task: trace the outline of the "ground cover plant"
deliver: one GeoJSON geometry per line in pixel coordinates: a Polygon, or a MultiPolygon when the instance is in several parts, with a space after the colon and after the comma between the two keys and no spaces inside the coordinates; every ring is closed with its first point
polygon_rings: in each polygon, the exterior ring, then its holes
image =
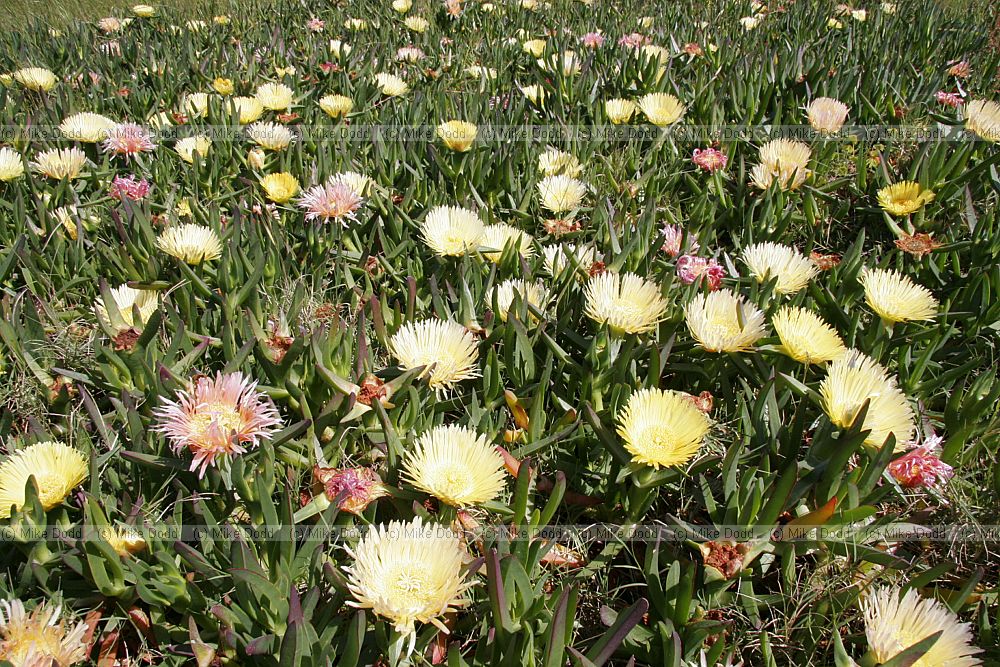
{"type": "Polygon", "coordinates": [[[1000,26],[994,7],[948,3],[709,2],[280,0],[215,4],[47,7],[41,20],[13,5],[0,50],[0,661],[14,665],[805,665],[987,665],[1000,663],[997,544],[1000,285],[1000,26]]]}

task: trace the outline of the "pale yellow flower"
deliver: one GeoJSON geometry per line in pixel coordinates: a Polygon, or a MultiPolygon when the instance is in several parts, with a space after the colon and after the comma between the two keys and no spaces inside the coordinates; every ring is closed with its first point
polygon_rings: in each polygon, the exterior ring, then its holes
{"type": "Polygon", "coordinates": [[[64,179],[71,180],[77,178],[87,162],[86,154],[79,148],[74,147],[62,149],[51,149],[38,154],[31,166],[37,171],[52,179],[64,179]]]}
{"type": "Polygon", "coordinates": [[[330,40],[329,47],[331,52],[334,57],[338,59],[350,55],[352,49],[351,45],[337,39],[330,40]]]}
{"type": "Polygon", "coordinates": [[[759,151],[760,161],[754,168],[751,175],[753,185],[762,190],[768,190],[776,181],[781,190],[795,190],[805,182],[812,172],[808,168],[811,152],[807,144],[786,139],[775,139],[763,145],[759,151]]]}
{"type": "Polygon", "coordinates": [[[868,446],[881,447],[890,434],[895,436],[895,451],[900,452],[907,450],[915,432],[915,421],[913,411],[905,396],[887,370],[874,360],[855,350],[851,350],[829,364],[827,374],[819,389],[824,410],[833,424],[844,429],[852,426],[864,404],[870,402],[861,430],[871,431],[863,443],[868,446]]]}
{"type": "Polygon", "coordinates": [[[157,246],[165,253],[189,264],[196,265],[219,258],[222,253],[222,244],[217,234],[210,227],[189,223],[168,228],[157,237],[157,246]]]}
{"type": "Polygon", "coordinates": [[[405,14],[411,9],[412,5],[412,0],[393,0],[392,5],[393,10],[400,14],[405,14]]]}
{"type": "Polygon", "coordinates": [[[247,136],[255,143],[262,148],[275,151],[287,148],[292,141],[293,137],[292,132],[286,127],[280,124],[269,122],[258,122],[248,126],[246,131],[247,136]]]}
{"type": "Polygon", "coordinates": [[[546,40],[540,39],[533,39],[523,42],[522,47],[523,51],[531,55],[536,58],[540,58],[546,47],[546,40]]]}
{"type": "Polygon", "coordinates": [[[203,117],[207,114],[209,103],[209,94],[200,92],[187,94],[183,98],[181,106],[182,111],[194,117],[203,117]]]}
{"type": "Polygon", "coordinates": [[[761,338],[766,334],[766,327],[762,311],[728,289],[722,289],[708,294],[698,293],[685,308],[685,321],[692,336],[706,352],[736,352],[747,351],[761,338]]]}
{"type": "Polygon", "coordinates": [[[354,104],[353,100],[349,97],[342,95],[327,95],[319,100],[319,106],[330,117],[335,118],[348,115],[352,111],[354,104]]]}
{"type": "Polygon", "coordinates": [[[401,96],[409,92],[409,87],[403,79],[396,75],[388,73],[377,73],[374,78],[377,86],[382,94],[391,97],[401,96]]]}
{"type": "Polygon", "coordinates": [[[85,637],[89,626],[85,621],[72,626],[67,626],[66,621],[60,618],[61,607],[45,602],[41,603],[29,615],[20,599],[0,600],[0,660],[10,663],[16,667],[69,667],[87,659],[88,647],[85,637]]]}
{"type": "Polygon", "coordinates": [[[938,311],[938,302],[928,289],[913,282],[909,277],[892,270],[864,268],[861,273],[860,281],[864,288],[867,303],[884,321],[892,323],[914,320],[932,320],[938,311]]]}
{"type": "Polygon", "coordinates": [[[259,119],[264,113],[264,107],[256,97],[237,96],[230,100],[238,115],[238,119],[241,124],[253,123],[259,119]]]}
{"type": "Polygon", "coordinates": [[[481,376],[477,365],[478,349],[475,337],[463,326],[451,320],[430,319],[404,324],[389,340],[390,351],[405,371],[425,366],[420,376],[428,379],[429,386],[436,391],[449,390],[462,380],[481,376]]]}
{"type": "Polygon", "coordinates": [[[537,185],[541,206],[554,213],[565,213],[579,208],[587,191],[586,185],[577,179],[564,175],[557,175],[544,177],[537,185]]]}
{"type": "Polygon", "coordinates": [[[437,127],[436,132],[439,137],[449,149],[458,152],[466,152],[470,150],[476,138],[478,130],[476,125],[465,121],[457,120],[452,120],[442,123],[437,127]]]}
{"type": "Polygon", "coordinates": [[[761,283],[777,278],[773,291],[779,294],[793,294],[803,289],[820,272],[814,262],[794,248],[771,242],[764,242],[747,247],[742,254],[743,261],[747,264],[751,274],[761,283]]]}
{"type": "MultiPolygon", "coordinates": [[[[512,279],[502,282],[496,289],[496,301],[498,313],[503,321],[507,321],[509,311],[514,301],[516,293],[522,302],[527,302],[539,310],[544,312],[549,300],[548,290],[538,281],[530,281],[519,279],[512,279]]],[[[537,320],[536,316],[529,311],[529,320],[537,320]]]]}
{"type": "Polygon", "coordinates": [[[965,110],[965,126],[967,130],[973,132],[984,140],[995,143],[1000,142],[1000,104],[992,101],[976,100],[968,103],[965,110]]]}
{"type": "Polygon", "coordinates": [[[184,162],[193,163],[195,153],[202,157],[207,154],[211,146],[211,141],[208,136],[200,135],[182,138],[175,143],[175,150],[184,162]]]}
{"type": "Polygon", "coordinates": [[[37,92],[48,92],[56,85],[57,81],[54,73],[47,69],[38,67],[29,67],[17,70],[11,74],[13,80],[25,88],[37,92]]]}
{"type": "Polygon", "coordinates": [[[625,447],[632,456],[633,462],[658,468],[684,465],[696,456],[711,426],[709,418],[699,410],[690,395],[680,392],[648,388],[634,392],[618,414],[618,433],[625,443],[625,447]]]}
{"type": "Polygon", "coordinates": [[[152,6],[144,4],[137,4],[132,7],[132,11],[137,17],[144,18],[148,18],[154,16],[156,12],[155,8],[152,6]]]}
{"type": "Polygon", "coordinates": [[[627,99],[617,98],[604,101],[604,110],[610,122],[614,124],[623,124],[629,122],[634,114],[637,107],[633,101],[627,99]]]}
{"type": "Polygon", "coordinates": [[[232,95],[235,90],[234,82],[230,79],[222,77],[218,77],[213,80],[212,86],[214,90],[221,95],[226,96],[232,95]]]}
{"type": "Polygon", "coordinates": [[[549,147],[546,151],[541,154],[538,159],[538,168],[540,172],[546,176],[563,175],[573,178],[577,177],[582,172],[583,167],[579,160],[571,154],[553,147],[549,147]]]}
{"type": "Polygon", "coordinates": [[[255,95],[257,99],[265,109],[280,111],[285,111],[292,105],[294,93],[290,87],[280,83],[267,83],[260,86],[256,91],[255,95]]]}
{"type": "Polygon", "coordinates": [[[521,257],[529,257],[534,254],[533,237],[522,230],[504,223],[499,223],[493,225],[485,226],[481,250],[481,254],[489,260],[495,262],[500,262],[503,250],[509,243],[521,257]]]}
{"type": "Polygon", "coordinates": [[[772,324],[781,342],[780,350],[789,357],[803,364],[820,364],[840,358],[846,353],[846,347],[837,332],[818,315],[803,308],[784,306],[772,317],[772,324]]]}
{"type": "Polygon", "coordinates": [[[519,87],[519,89],[524,96],[533,104],[541,106],[545,100],[546,93],[543,87],[537,84],[532,84],[527,86],[519,87]]]}
{"type": "Polygon", "coordinates": [[[666,314],[667,302],[662,295],[659,285],[632,273],[619,274],[608,271],[590,278],[585,288],[585,314],[592,320],[598,323],[606,323],[613,332],[619,334],[626,333],[635,334],[653,331],[666,314]]]}
{"type": "Polygon", "coordinates": [[[806,108],[807,117],[811,126],[819,132],[825,134],[837,133],[845,123],[849,110],[845,104],[836,99],[825,97],[820,97],[813,100],[806,108]]]}
{"type": "Polygon", "coordinates": [[[485,236],[485,228],[479,216],[474,212],[461,207],[438,206],[428,212],[421,226],[421,235],[425,243],[439,256],[457,256],[473,252],[481,246],[485,236]]]}
{"type": "Polygon", "coordinates": [[[590,246],[578,247],[572,244],[563,244],[543,247],[545,272],[554,277],[558,277],[565,269],[574,269],[578,281],[583,281],[585,274],[589,276],[590,267],[596,262],[596,250],[590,246]]]}
{"type": "Polygon", "coordinates": [[[668,126],[680,120],[685,111],[685,107],[675,96],[665,93],[650,93],[639,99],[638,106],[649,122],[660,127],[668,126]]]}
{"type": "Polygon", "coordinates": [[[291,174],[287,172],[280,172],[278,173],[270,174],[260,179],[260,183],[264,189],[267,196],[271,201],[278,203],[286,203],[292,199],[300,190],[300,185],[298,180],[291,174]]]}
{"type": "Polygon", "coordinates": [[[59,126],[60,131],[66,138],[85,143],[97,143],[107,138],[108,131],[117,125],[115,121],[100,114],[88,112],[81,112],[65,118],[59,126]]]}
{"type": "Polygon", "coordinates": [[[108,328],[114,330],[116,335],[126,330],[133,328],[141,329],[159,306],[158,292],[151,290],[141,290],[132,288],[125,284],[110,290],[120,321],[116,327],[101,296],[95,302],[95,313],[99,320],[108,328]],[[138,309],[138,320],[135,315],[135,309],[138,309]]]}
{"type": "Polygon", "coordinates": [[[9,519],[13,507],[19,511],[26,503],[25,490],[29,478],[33,476],[37,487],[38,500],[45,511],[51,510],[62,503],[71,492],[89,476],[89,459],[83,452],[61,442],[47,441],[28,446],[12,453],[0,465],[0,519],[9,519]]]}
{"type": "Polygon", "coordinates": [[[425,33],[429,26],[429,21],[422,17],[418,16],[410,16],[405,19],[404,23],[408,29],[419,34],[425,33]]]}
{"type": "Polygon", "coordinates": [[[0,182],[10,182],[23,176],[25,170],[22,156],[18,152],[6,147],[0,147],[0,182]]]}
{"type": "Polygon", "coordinates": [[[433,428],[418,438],[403,462],[403,478],[422,491],[453,507],[467,507],[494,500],[505,484],[504,461],[486,437],[468,428],[455,425],[446,425],[433,428]]]}

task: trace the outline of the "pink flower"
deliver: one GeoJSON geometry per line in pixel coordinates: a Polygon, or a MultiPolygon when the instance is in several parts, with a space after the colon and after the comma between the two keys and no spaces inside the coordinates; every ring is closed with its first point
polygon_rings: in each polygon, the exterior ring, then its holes
{"type": "Polygon", "coordinates": [[[315,186],[306,191],[298,201],[298,206],[306,211],[305,219],[310,220],[320,220],[324,222],[337,221],[346,226],[348,222],[355,219],[355,213],[364,203],[364,199],[345,182],[332,180],[324,184],[315,186]]]}
{"type": "Polygon", "coordinates": [[[581,41],[585,48],[596,49],[602,46],[605,41],[605,37],[598,32],[591,32],[582,36],[581,41]]]}
{"type": "Polygon", "coordinates": [[[154,430],[168,438],[174,451],[178,453],[185,449],[190,450],[194,456],[189,470],[193,471],[200,468],[199,477],[203,477],[208,466],[215,466],[218,459],[227,459],[233,455],[242,454],[265,440],[269,440],[281,422],[277,409],[264,394],[256,390],[256,383],[239,372],[227,374],[217,373],[214,379],[204,376],[198,377],[187,391],[178,391],[176,401],[165,400],[164,405],[153,411],[158,423],[154,430]]]}
{"type": "Polygon", "coordinates": [[[619,45],[634,48],[639,48],[646,44],[650,43],[651,39],[637,32],[635,32],[630,34],[622,36],[619,40],[619,45]]]}
{"type": "Polygon", "coordinates": [[[944,482],[951,478],[954,473],[952,467],[939,459],[941,438],[935,435],[929,438],[921,445],[893,461],[888,466],[888,470],[895,480],[904,488],[911,488],[932,487],[944,482]]]}
{"type": "Polygon", "coordinates": [[[325,494],[328,500],[332,502],[337,501],[339,509],[355,514],[360,515],[371,502],[388,494],[377,474],[371,468],[345,468],[341,469],[316,467],[313,472],[317,481],[323,485],[325,494]]]}
{"type": "Polygon", "coordinates": [[[705,149],[694,149],[693,154],[692,161],[698,166],[711,173],[726,167],[728,160],[727,156],[719,150],[714,148],[707,148],[705,149]]]}
{"type": "Polygon", "coordinates": [[[140,153],[149,152],[155,150],[155,145],[148,130],[140,125],[129,123],[122,123],[110,128],[103,143],[103,147],[106,152],[121,155],[128,159],[132,156],[140,153]]]}
{"type": "Polygon", "coordinates": [[[118,176],[115,177],[109,189],[110,196],[121,201],[140,201],[150,192],[150,184],[144,179],[140,180],[136,180],[135,176],[130,175],[126,177],[118,176]]]}
{"type": "Polygon", "coordinates": [[[940,91],[936,92],[936,99],[939,104],[955,108],[960,106],[965,102],[959,93],[940,91]]]}
{"type": "Polygon", "coordinates": [[[708,259],[695,256],[686,253],[677,260],[676,270],[679,277],[684,284],[692,284],[701,278],[711,291],[718,290],[726,274],[725,269],[714,259],[708,259]]]}
{"type": "Polygon", "coordinates": [[[315,33],[322,32],[325,26],[325,21],[314,17],[308,21],[306,25],[309,30],[315,33]]]}
{"type": "MultiPolygon", "coordinates": [[[[679,225],[666,224],[662,231],[664,242],[660,248],[671,257],[676,257],[680,254],[684,235],[683,228],[679,225]]],[[[699,246],[696,240],[689,239],[690,252],[698,252],[699,246]]]]}

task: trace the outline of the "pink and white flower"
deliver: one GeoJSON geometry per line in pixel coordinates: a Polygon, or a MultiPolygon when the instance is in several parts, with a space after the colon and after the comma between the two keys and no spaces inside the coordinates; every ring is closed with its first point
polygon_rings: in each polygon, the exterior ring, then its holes
{"type": "Polygon", "coordinates": [[[678,276],[684,284],[691,284],[702,279],[712,292],[719,289],[723,280],[726,276],[726,270],[714,259],[708,259],[688,254],[685,254],[678,259],[676,268],[678,276]]]}

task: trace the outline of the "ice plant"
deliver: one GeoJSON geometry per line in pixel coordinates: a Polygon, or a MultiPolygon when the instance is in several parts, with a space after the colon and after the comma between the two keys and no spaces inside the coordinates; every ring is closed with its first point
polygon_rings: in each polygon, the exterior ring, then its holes
{"type": "Polygon", "coordinates": [[[629,122],[634,114],[637,107],[633,101],[627,99],[617,98],[605,100],[604,105],[605,113],[612,124],[621,124],[629,122]]]}
{"type": "Polygon", "coordinates": [[[149,152],[155,150],[155,145],[148,130],[140,125],[130,123],[116,124],[108,129],[102,145],[105,152],[123,156],[127,159],[138,154],[149,152]]]}
{"type": "Polygon", "coordinates": [[[211,145],[211,139],[203,134],[198,136],[186,137],[177,141],[175,145],[175,150],[181,158],[183,160],[188,163],[193,163],[195,153],[203,157],[207,154],[211,145]]]}
{"type": "MultiPolygon", "coordinates": [[[[676,266],[677,275],[684,284],[692,284],[699,281],[711,291],[716,291],[721,287],[722,281],[726,276],[726,271],[714,258],[708,259],[689,254],[685,254],[678,258],[676,266]]],[[[695,243],[692,252],[698,249],[697,243],[695,243]]]]}
{"type": "Polygon", "coordinates": [[[554,176],[547,176],[540,181],[537,186],[542,207],[555,213],[563,213],[575,210],[580,206],[587,190],[586,185],[577,179],[564,175],[556,175],[554,176]]]}
{"type": "Polygon", "coordinates": [[[590,278],[585,288],[585,314],[592,320],[600,324],[607,324],[614,333],[638,334],[652,331],[665,316],[668,303],[661,294],[660,286],[637,275],[630,273],[621,274],[610,272],[606,272],[590,278]]]}
{"type": "Polygon", "coordinates": [[[252,123],[258,120],[264,114],[264,107],[256,97],[237,96],[232,98],[229,102],[234,108],[238,117],[239,123],[243,124],[252,123]]]}
{"type": "Polygon", "coordinates": [[[118,527],[112,527],[108,530],[102,530],[102,537],[120,557],[124,557],[144,551],[148,546],[144,538],[135,528],[131,527],[120,528],[118,527]]]}
{"type": "Polygon", "coordinates": [[[771,242],[765,242],[752,245],[744,249],[742,257],[752,275],[761,283],[776,279],[774,291],[779,294],[793,294],[803,289],[820,272],[817,266],[795,248],[771,242]]]}
{"type": "Polygon", "coordinates": [[[869,404],[861,429],[870,431],[863,444],[873,447],[881,447],[890,434],[895,437],[895,452],[905,451],[906,443],[912,439],[915,429],[914,414],[906,397],[898,387],[895,380],[878,362],[855,350],[849,350],[846,354],[830,363],[827,370],[827,376],[819,387],[824,410],[834,424],[842,428],[848,428],[853,425],[860,410],[865,403],[869,404]]]}
{"type": "Polygon", "coordinates": [[[300,191],[300,185],[297,179],[291,174],[287,172],[280,172],[267,175],[261,178],[260,182],[268,199],[276,203],[286,203],[292,199],[300,191]]]}
{"type": "Polygon", "coordinates": [[[402,477],[418,489],[451,506],[463,508],[493,500],[505,485],[504,461],[485,435],[481,435],[469,428],[456,425],[444,425],[435,427],[418,438],[404,460],[402,477]]]}
{"type": "MultiPolygon", "coordinates": [[[[503,321],[507,320],[509,312],[516,293],[522,302],[528,302],[539,310],[544,311],[549,299],[548,291],[541,282],[519,279],[509,279],[496,287],[496,301],[499,315],[503,321]]],[[[535,320],[535,315],[529,311],[529,318],[535,320]]]]}
{"type": "MultiPolygon", "coordinates": [[[[677,257],[681,252],[685,234],[683,229],[680,225],[674,224],[665,224],[661,232],[664,240],[662,245],[661,250],[671,257],[677,257]]],[[[696,240],[688,236],[687,239],[691,252],[697,252],[700,246],[696,240]]]]}
{"type": "Polygon", "coordinates": [[[944,483],[954,475],[953,467],[943,462],[940,458],[942,437],[934,435],[926,439],[924,443],[891,462],[887,467],[888,471],[901,487],[910,489],[934,487],[944,483]]]}
{"type": "Polygon", "coordinates": [[[23,176],[25,170],[23,160],[21,154],[7,147],[0,147],[0,182],[10,182],[23,176]]]}
{"type": "Polygon", "coordinates": [[[416,623],[432,623],[445,634],[450,632],[440,617],[455,611],[469,603],[464,593],[475,581],[466,577],[464,565],[468,555],[458,533],[427,523],[419,516],[408,522],[395,521],[372,528],[349,553],[355,562],[346,568],[349,588],[356,601],[349,603],[353,606],[371,610],[377,615],[389,620],[400,637],[409,643],[405,653],[411,652],[416,638],[416,623]]]}
{"type": "Polygon", "coordinates": [[[278,83],[267,83],[258,87],[255,94],[256,98],[265,109],[280,111],[286,111],[292,104],[294,95],[294,91],[289,87],[284,84],[278,83]]]}
{"type": "Polygon", "coordinates": [[[109,195],[113,198],[122,201],[139,201],[145,198],[148,194],[150,190],[150,183],[144,179],[137,180],[133,174],[128,176],[115,176],[109,188],[109,195]]]}
{"type": "Polygon", "coordinates": [[[239,372],[224,374],[220,372],[213,378],[202,376],[194,380],[187,389],[178,391],[175,400],[164,399],[163,405],[153,411],[157,423],[154,429],[169,440],[173,450],[177,453],[188,450],[193,456],[189,471],[198,470],[199,478],[203,478],[209,466],[214,467],[233,456],[243,454],[270,439],[281,423],[277,409],[266,395],[256,389],[257,383],[239,372]]]}
{"type": "Polygon", "coordinates": [[[74,488],[83,482],[89,475],[89,459],[83,452],[61,442],[45,441],[28,446],[14,452],[0,464],[0,519],[10,518],[12,508],[19,510],[24,506],[26,485],[30,477],[34,477],[40,504],[47,511],[62,503],[74,488]]]}
{"type": "Polygon", "coordinates": [[[69,625],[61,618],[61,607],[43,601],[29,615],[21,599],[0,600],[0,659],[17,667],[69,667],[87,659],[88,647],[85,638],[89,625],[85,622],[69,625]]]}
{"type": "Polygon", "coordinates": [[[922,597],[916,588],[910,588],[904,593],[897,587],[881,586],[867,592],[861,603],[865,624],[865,632],[871,654],[879,664],[887,662],[910,646],[938,632],[942,633],[922,657],[911,663],[915,667],[973,667],[983,664],[976,655],[983,651],[973,644],[973,634],[969,624],[960,622],[958,616],[939,600],[922,597]]]}
{"type": "Polygon", "coordinates": [[[64,119],[59,126],[60,131],[66,138],[84,143],[96,143],[104,140],[108,135],[108,131],[117,125],[114,121],[100,114],[89,112],[79,112],[64,119]]]}
{"type": "Polygon", "coordinates": [[[805,182],[811,173],[808,167],[812,152],[807,144],[786,139],[776,139],[763,145],[759,152],[759,162],[752,171],[751,179],[754,186],[767,191],[775,182],[781,190],[795,190],[805,182]]]}
{"type": "Polygon", "coordinates": [[[379,73],[374,76],[375,83],[383,95],[390,97],[396,97],[404,95],[409,91],[409,87],[403,79],[393,74],[387,73],[379,73]]]}
{"type": "Polygon", "coordinates": [[[438,206],[428,212],[421,225],[421,237],[434,253],[440,256],[458,256],[473,252],[481,246],[485,238],[485,228],[477,213],[464,208],[455,206],[438,206]]]}
{"type": "Polygon", "coordinates": [[[715,148],[710,147],[705,149],[694,149],[692,159],[693,163],[702,169],[711,173],[724,169],[726,167],[728,160],[727,156],[721,151],[715,148]]]}
{"type": "Polygon", "coordinates": [[[798,362],[805,364],[822,364],[839,358],[845,354],[847,350],[842,340],[835,330],[818,315],[804,308],[783,306],[773,317],[771,322],[781,342],[780,351],[798,362]]]}
{"type": "Polygon", "coordinates": [[[670,125],[680,120],[685,111],[685,107],[675,96],[664,93],[650,93],[639,99],[638,106],[649,121],[656,126],[663,127],[670,125]]]}
{"type": "Polygon", "coordinates": [[[430,388],[440,391],[450,389],[462,380],[478,377],[480,373],[477,363],[478,349],[474,336],[462,325],[450,320],[429,319],[404,324],[392,337],[389,343],[390,351],[404,370],[425,366],[420,376],[427,378],[430,388]]]}
{"type": "Polygon", "coordinates": [[[466,152],[470,150],[476,138],[478,131],[476,125],[465,121],[457,120],[450,120],[439,125],[436,129],[437,136],[442,140],[446,147],[456,152],[466,152]]]}
{"type": "Polygon", "coordinates": [[[708,417],[698,409],[691,396],[680,392],[648,388],[633,393],[626,404],[617,414],[618,432],[634,462],[658,468],[684,465],[696,456],[710,428],[711,423],[708,417]]]}
{"type": "Polygon", "coordinates": [[[966,129],[974,133],[984,140],[994,143],[1000,142],[1000,104],[992,101],[982,100],[977,100],[969,103],[965,113],[966,117],[965,122],[966,129]]]}
{"type": "Polygon", "coordinates": [[[913,282],[909,277],[892,270],[882,269],[871,269],[863,267],[860,279],[865,291],[865,297],[868,304],[882,320],[888,323],[903,322],[913,320],[931,320],[937,313],[939,304],[931,292],[924,287],[913,282]]]}
{"type": "Polygon", "coordinates": [[[581,38],[581,42],[584,47],[590,49],[596,49],[602,47],[605,41],[605,37],[599,32],[591,32],[584,34],[581,38]]]}
{"type": "Polygon", "coordinates": [[[336,118],[346,116],[352,111],[354,104],[352,98],[342,95],[328,95],[323,97],[319,101],[319,106],[326,114],[332,118],[336,118]]]}
{"type": "Polygon", "coordinates": [[[328,502],[337,502],[340,510],[359,515],[375,500],[388,495],[388,491],[376,473],[371,468],[324,468],[317,466],[313,470],[314,479],[323,486],[323,492],[328,502]]]}
{"type": "Polygon", "coordinates": [[[704,350],[711,352],[738,352],[750,350],[756,342],[766,334],[766,327],[763,312],[727,288],[707,294],[699,293],[686,306],[684,310],[686,324],[692,336],[704,350]]]}
{"type": "Polygon", "coordinates": [[[345,227],[351,222],[356,220],[356,213],[364,203],[364,199],[347,183],[339,181],[329,181],[305,190],[297,203],[300,208],[304,210],[306,220],[319,221],[325,223],[334,222],[339,223],[345,227]]]}
{"type": "Polygon", "coordinates": [[[219,258],[222,253],[222,244],[215,231],[209,227],[190,223],[167,228],[157,239],[157,246],[165,253],[191,265],[196,265],[219,258]]]}
{"type": "Polygon", "coordinates": [[[76,147],[60,149],[51,149],[38,154],[31,164],[34,170],[50,178],[60,180],[73,180],[79,176],[87,162],[86,154],[80,149],[76,147]]]}
{"type": "Polygon", "coordinates": [[[894,216],[903,216],[912,214],[934,199],[936,194],[929,189],[925,189],[918,183],[911,181],[903,181],[885,187],[879,190],[877,196],[879,205],[888,213],[894,216]]]}
{"type": "Polygon", "coordinates": [[[935,94],[935,99],[939,104],[953,108],[958,108],[965,102],[961,94],[954,92],[949,92],[941,90],[935,94]]]}
{"type": "Polygon", "coordinates": [[[826,97],[820,97],[813,100],[806,108],[806,112],[809,123],[816,130],[822,134],[832,134],[837,132],[843,127],[850,109],[843,103],[838,100],[826,97]]]}
{"type": "Polygon", "coordinates": [[[499,262],[506,245],[511,244],[515,251],[522,257],[529,257],[534,254],[533,237],[529,234],[508,224],[500,223],[484,227],[482,246],[480,251],[484,257],[493,262],[499,262]]]}
{"type": "Polygon", "coordinates": [[[538,168],[541,173],[546,176],[563,175],[574,178],[578,176],[582,171],[583,167],[579,160],[569,153],[549,146],[544,152],[539,155],[538,162],[538,168]]]}
{"type": "Polygon", "coordinates": [[[596,251],[592,246],[586,246],[578,247],[573,244],[543,246],[544,266],[547,273],[555,278],[568,268],[572,268],[577,274],[577,279],[582,281],[583,275],[576,270],[576,266],[589,274],[590,270],[596,259],[596,251]]]}
{"type": "Polygon", "coordinates": [[[262,148],[275,151],[285,149],[292,142],[293,136],[291,131],[283,125],[271,122],[257,122],[247,127],[246,132],[247,136],[255,143],[262,148]]]}
{"type": "Polygon", "coordinates": [[[39,67],[30,67],[17,70],[11,74],[11,79],[25,88],[37,92],[49,92],[56,84],[57,80],[55,74],[47,69],[39,67]]]}

